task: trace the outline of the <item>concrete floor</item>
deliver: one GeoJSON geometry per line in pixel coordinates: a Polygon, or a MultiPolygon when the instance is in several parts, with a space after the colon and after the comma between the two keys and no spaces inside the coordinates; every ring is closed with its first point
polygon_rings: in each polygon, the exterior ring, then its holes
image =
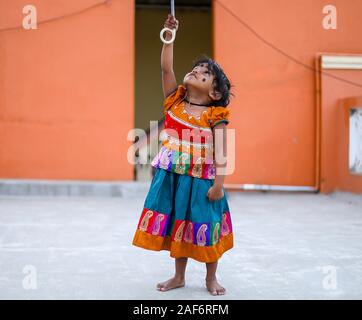
{"type": "Polygon", "coordinates": [[[235,247],[221,258],[218,272],[219,280],[227,289],[226,296],[212,297],[204,287],[205,265],[190,259],[187,271],[186,287],[162,293],[155,290],[156,281],[167,280],[173,273],[174,262],[167,251],[155,252],[131,246],[133,235],[142,207],[145,194],[143,190],[127,197],[74,197],[0,196],[0,299],[312,299],[362,299],[362,196],[345,193],[335,193],[330,195],[310,194],[257,193],[228,194],[235,237],[235,247]],[[30,277],[36,288],[28,290],[24,279],[30,277]],[[30,276],[25,273],[28,267],[32,271],[30,276]]]}

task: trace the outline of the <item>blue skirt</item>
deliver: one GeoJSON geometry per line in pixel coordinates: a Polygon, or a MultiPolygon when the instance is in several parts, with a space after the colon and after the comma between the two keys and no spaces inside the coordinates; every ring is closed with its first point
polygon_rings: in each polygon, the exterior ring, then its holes
{"type": "Polygon", "coordinates": [[[227,200],[228,194],[223,188],[224,196],[221,200],[210,201],[207,196],[207,192],[214,183],[214,179],[203,179],[184,174],[180,174],[160,168],[157,168],[144,203],[143,208],[133,240],[133,245],[151,250],[170,250],[170,256],[176,258],[189,257],[201,262],[215,262],[221,257],[223,253],[233,247],[233,237],[231,216],[227,200]]]}

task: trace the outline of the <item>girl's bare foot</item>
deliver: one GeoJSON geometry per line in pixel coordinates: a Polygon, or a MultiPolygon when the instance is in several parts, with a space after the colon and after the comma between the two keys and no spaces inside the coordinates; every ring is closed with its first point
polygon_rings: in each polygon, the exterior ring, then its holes
{"type": "Polygon", "coordinates": [[[166,291],[177,288],[186,286],[185,285],[185,281],[186,280],[179,278],[174,277],[164,282],[160,283],[157,284],[157,290],[162,291],[166,291]]]}
{"type": "Polygon", "coordinates": [[[214,279],[206,279],[206,286],[209,292],[213,295],[224,295],[226,291],[226,289],[219,284],[216,278],[212,278],[214,279]]]}

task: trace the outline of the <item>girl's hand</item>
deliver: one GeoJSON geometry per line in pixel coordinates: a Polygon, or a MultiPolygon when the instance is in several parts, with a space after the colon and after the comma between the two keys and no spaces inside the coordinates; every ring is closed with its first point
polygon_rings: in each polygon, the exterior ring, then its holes
{"type": "Polygon", "coordinates": [[[207,193],[207,197],[208,197],[210,201],[214,201],[222,199],[224,196],[224,192],[222,188],[222,187],[217,186],[213,185],[214,186],[210,187],[207,193]]]}
{"type": "MultiPolygon", "coordinates": [[[[168,18],[166,20],[164,24],[164,27],[166,27],[170,29],[176,29],[177,32],[179,23],[177,19],[175,18],[170,14],[168,14],[168,18]]],[[[165,32],[166,34],[165,39],[168,40],[170,40],[172,36],[171,32],[167,31],[165,32]]]]}

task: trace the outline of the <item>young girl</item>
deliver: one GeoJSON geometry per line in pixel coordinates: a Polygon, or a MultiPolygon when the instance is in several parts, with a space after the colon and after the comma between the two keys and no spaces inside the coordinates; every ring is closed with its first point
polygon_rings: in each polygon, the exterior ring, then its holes
{"type": "MultiPolygon", "coordinates": [[[[185,286],[185,271],[188,257],[207,264],[206,286],[212,295],[220,295],[225,293],[225,288],[220,285],[215,277],[218,261],[222,254],[233,247],[233,238],[231,216],[223,184],[225,176],[219,173],[226,164],[214,160],[226,155],[226,126],[229,121],[230,112],[227,107],[231,93],[229,80],[216,62],[206,57],[198,60],[190,73],[186,74],[181,85],[177,85],[173,69],[173,43],[163,45],[161,56],[162,79],[164,96],[165,129],[161,148],[151,165],[157,168],[144,203],[142,213],[133,240],[133,245],[152,250],[169,250],[171,257],[175,258],[175,276],[168,280],[157,285],[157,290],[164,291],[185,286]],[[214,142],[216,128],[222,131],[222,146],[218,148],[214,142]]],[[[164,27],[178,30],[178,21],[169,14],[164,27]]],[[[171,39],[171,32],[166,32],[166,40],[171,39]]]]}

